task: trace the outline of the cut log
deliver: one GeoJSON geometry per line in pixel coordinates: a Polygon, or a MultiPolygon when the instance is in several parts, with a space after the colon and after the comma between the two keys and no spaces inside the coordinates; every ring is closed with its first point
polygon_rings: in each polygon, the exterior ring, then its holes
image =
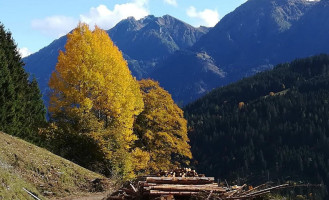
{"type": "Polygon", "coordinates": [[[222,193],[226,192],[226,190],[220,187],[212,185],[176,185],[167,184],[163,185],[158,185],[154,186],[144,187],[144,190],[152,190],[171,191],[193,191],[197,192],[202,191],[208,191],[208,192],[212,191],[215,193],[222,193]]]}
{"type": "Polygon", "coordinates": [[[189,196],[198,194],[198,192],[190,192],[174,191],[162,191],[156,190],[152,190],[147,194],[152,195],[167,195],[182,196],[189,196]]]}
{"type": "Polygon", "coordinates": [[[205,184],[214,183],[214,177],[147,177],[146,180],[147,183],[151,183],[168,184],[205,184]]]}
{"type": "Polygon", "coordinates": [[[150,183],[143,182],[139,183],[139,186],[142,187],[154,186],[158,184],[154,183],[150,183]]]}
{"type": "Polygon", "coordinates": [[[111,196],[106,199],[110,200],[123,200],[124,198],[124,196],[111,196]]]}

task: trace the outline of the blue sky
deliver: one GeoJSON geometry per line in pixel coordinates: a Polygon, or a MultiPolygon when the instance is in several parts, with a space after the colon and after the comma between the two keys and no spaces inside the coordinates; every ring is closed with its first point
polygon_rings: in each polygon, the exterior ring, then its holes
{"type": "Polygon", "coordinates": [[[113,27],[117,22],[130,16],[133,16],[138,19],[150,14],[154,15],[158,17],[168,14],[186,22],[194,26],[213,26],[224,16],[246,1],[247,0],[0,0],[0,21],[6,28],[11,31],[15,40],[24,56],[35,52],[51,43],[54,40],[67,33],[75,27],[79,21],[86,22],[92,26],[96,24],[100,27],[107,30],[113,27]]]}

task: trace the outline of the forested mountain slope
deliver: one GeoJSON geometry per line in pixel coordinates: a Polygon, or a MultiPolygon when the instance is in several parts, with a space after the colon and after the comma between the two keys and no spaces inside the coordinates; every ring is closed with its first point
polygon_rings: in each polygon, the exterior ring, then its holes
{"type": "Polygon", "coordinates": [[[284,180],[290,180],[329,184],[329,114],[329,55],[320,55],[313,57],[307,58],[276,66],[273,70],[263,72],[222,88],[215,89],[204,97],[185,107],[185,113],[189,124],[192,152],[197,162],[197,169],[210,176],[215,176],[222,179],[236,180],[242,177],[251,182],[263,181],[269,179],[273,181],[284,180]]]}
{"type": "Polygon", "coordinates": [[[328,1],[286,0],[249,0],[227,15],[188,51],[178,51],[172,56],[161,63],[151,76],[160,82],[163,87],[171,93],[176,101],[181,101],[185,104],[197,99],[216,87],[225,85],[270,68],[277,64],[284,62],[289,62],[297,58],[307,57],[321,53],[329,53],[329,40],[326,36],[328,32],[328,12],[328,1]],[[207,59],[200,60],[198,54],[207,55],[207,59]],[[207,70],[209,65],[221,74],[216,73],[212,70],[207,70]]]}

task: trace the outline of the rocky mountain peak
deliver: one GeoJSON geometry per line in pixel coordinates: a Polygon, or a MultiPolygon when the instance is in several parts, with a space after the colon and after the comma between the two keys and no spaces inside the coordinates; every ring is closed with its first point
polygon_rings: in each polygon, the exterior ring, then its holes
{"type": "Polygon", "coordinates": [[[143,60],[158,59],[168,55],[180,49],[190,47],[202,36],[206,33],[208,29],[198,29],[169,15],[165,15],[161,17],[157,17],[150,15],[139,20],[131,19],[131,18],[124,20],[107,32],[123,52],[125,52],[131,58],[137,60],[143,60]]]}

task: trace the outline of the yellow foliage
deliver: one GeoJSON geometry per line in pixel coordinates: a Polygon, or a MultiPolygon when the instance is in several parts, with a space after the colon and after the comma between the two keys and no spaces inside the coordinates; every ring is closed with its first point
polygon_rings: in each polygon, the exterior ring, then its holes
{"type": "Polygon", "coordinates": [[[239,102],[238,107],[240,109],[242,109],[245,105],[245,103],[243,102],[239,102]]]}
{"type": "Polygon", "coordinates": [[[192,157],[190,149],[189,140],[187,134],[187,122],[183,116],[183,112],[173,101],[170,94],[160,87],[158,83],[151,80],[142,80],[139,82],[142,93],[145,107],[143,112],[138,116],[134,126],[134,130],[138,137],[136,144],[141,149],[149,154],[150,158],[148,170],[152,171],[165,170],[169,168],[177,167],[185,161],[192,157]]]}
{"type": "Polygon", "coordinates": [[[128,156],[131,146],[137,138],[132,131],[134,121],[136,116],[142,111],[144,106],[138,82],[133,78],[121,53],[111,40],[106,32],[96,27],[92,32],[86,24],[80,23],[76,29],[69,35],[65,48],[65,52],[60,52],[55,70],[52,74],[49,83],[51,90],[49,110],[53,119],[70,123],[73,131],[86,134],[99,143],[104,153],[113,165],[126,165],[121,161],[128,156]]]}
{"type": "Polygon", "coordinates": [[[144,170],[147,169],[148,165],[149,165],[150,157],[149,153],[140,149],[141,148],[137,148],[132,151],[132,154],[133,160],[135,163],[135,171],[140,172],[146,171],[144,170]]]}

